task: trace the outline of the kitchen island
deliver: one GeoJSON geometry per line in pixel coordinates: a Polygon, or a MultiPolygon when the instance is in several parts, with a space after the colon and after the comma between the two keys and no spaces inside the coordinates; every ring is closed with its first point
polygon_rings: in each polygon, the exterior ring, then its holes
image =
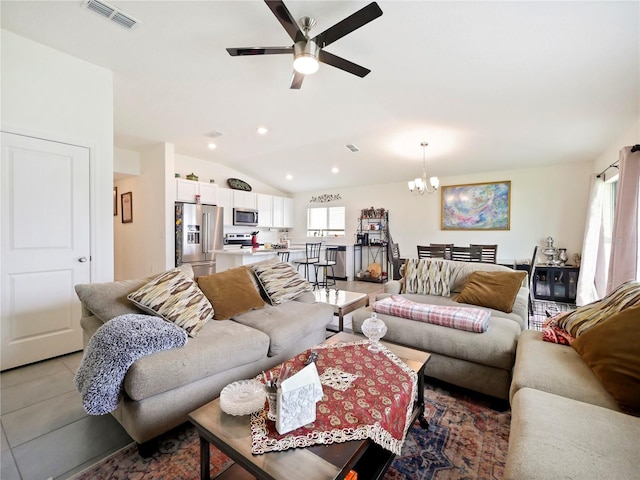
{"type": "Polygon", "coordinates": [[[260,247],[256,249],[252,248],[238,248],[219,250],[214,251],[216,262],[216,272],[221,272],[233,268],[241,266],[248,265],[277,257],[279,252],[289,252],[291,255],[305,252],[304,248],[300,249],[295,248],[285,249],[269,249],[260,247]]]}

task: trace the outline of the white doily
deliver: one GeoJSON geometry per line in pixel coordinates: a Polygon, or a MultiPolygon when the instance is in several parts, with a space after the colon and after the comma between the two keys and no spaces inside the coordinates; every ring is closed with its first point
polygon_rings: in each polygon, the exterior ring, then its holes
{"type": "Polygon", "coordinates": [[[350,387],[354,380],[358,378],[358,375],[348,373],[329,366],[319,378],[322,384],[333,388],[340,391],[346,391],[350,387]]]}

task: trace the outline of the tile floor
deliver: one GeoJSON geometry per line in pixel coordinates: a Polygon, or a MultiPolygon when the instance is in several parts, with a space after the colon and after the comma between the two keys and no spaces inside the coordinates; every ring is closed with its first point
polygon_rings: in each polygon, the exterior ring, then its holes
{"type": "MultiPolygon", "coordinates": [[[[85,413],[73,382],[73,377],[82,357],[82,351],[6,371],[0,374],[0,421],[1,425],[0,480],[64,480],[132,442],[132,440],[111,415],[89,416],[85,413]]],[[[369,282],[350,282],[338,281],[337,288],[365,293],[372,295],[383,290],[383,285],[369,282]]],[[[351,329],[351,313],[345,317],[345,327],[351,329]]]]}

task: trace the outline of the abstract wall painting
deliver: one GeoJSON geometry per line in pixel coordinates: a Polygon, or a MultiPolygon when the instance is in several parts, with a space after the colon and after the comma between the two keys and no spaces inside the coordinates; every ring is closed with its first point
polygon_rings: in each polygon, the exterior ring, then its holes
{"type": "Polygon", "coordinates": [[[510,230],[510,204],[511,184],[509,180],[499,182],[444,186],[441,190],[441,230],[510,230]]]}

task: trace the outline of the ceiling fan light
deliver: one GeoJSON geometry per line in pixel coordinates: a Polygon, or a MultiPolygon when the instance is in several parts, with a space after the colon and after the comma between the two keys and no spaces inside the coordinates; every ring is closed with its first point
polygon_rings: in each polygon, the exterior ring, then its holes
{"type": "Polygon", "coordinates": [[[319,67],[319,63],[316,58],[311,55],[303,54],[296,57],[293,64],[294,69],[299,73],[306,75],[314,73],[318,71],[319,67]]]}

